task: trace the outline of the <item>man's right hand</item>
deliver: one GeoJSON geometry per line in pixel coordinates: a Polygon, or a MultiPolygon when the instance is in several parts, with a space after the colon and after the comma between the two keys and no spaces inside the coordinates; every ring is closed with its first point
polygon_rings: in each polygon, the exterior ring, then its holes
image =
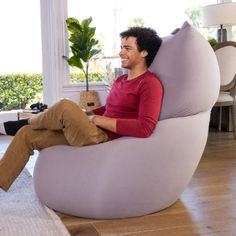
{"type": "Polygon", "coordinates": [[[96,115],[92,112],[94,111],[85,111],[85,113],[87,116],[94,115],[96,115]]]}

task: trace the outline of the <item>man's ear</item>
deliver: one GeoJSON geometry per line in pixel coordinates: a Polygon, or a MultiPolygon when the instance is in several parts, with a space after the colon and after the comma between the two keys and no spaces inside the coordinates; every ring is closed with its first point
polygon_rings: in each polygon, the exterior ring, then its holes
{"type": "Polygon", "coordinates": [[[146,57],[148,54],[149,53],[145,50],[144,49],[141,53],[142,58],[143,57],[146,57]]]}

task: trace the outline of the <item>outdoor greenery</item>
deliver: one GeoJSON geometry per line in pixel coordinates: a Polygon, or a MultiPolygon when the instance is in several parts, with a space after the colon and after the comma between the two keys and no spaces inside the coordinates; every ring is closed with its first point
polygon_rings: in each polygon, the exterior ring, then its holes
{"type": "MultiPolygon", "coordinates": [[[[106,73],[105,71],[103,72],[90,72],[88,76],[88,82],[101,82],[103,81],[102,78],[105,77],[106,73]]],[[[72,72],[70,73],[71,83],[75,83],[86,82],[86,80],[83,73],[81,72],[72,72]]]]}
{"type": "Polygon", "coordinates": [[[190,23],[204,36],[207,40],[215,38],[215,28],[206,28],[202,27],[201,11],[202,7],[199,3],[198,5],[192,6],[185,9],[185,13],[187,16],[190,23]]]}
{"type": "Polygon", "coordinates": [[[138,17],[131,19],[129,25],[129,27],[134,27],[138,26],[143,27],[145,26],[144,20],[142,18],[138,17]]]}
{"type": "Polygon", "coordinates": [[[29,102],[39,93],[42,93],[42,74],[6,74],[4,75],[0,75],[0,96],[1,110],[24,109],[29,102]]]}
{"type": "Polygon", "coordinates": [[[185,9],[185,13],[188,17],[194,27],[199,29],[200,27],[201,29],[201,10],[202,6],[201,5],[197,5],[195,6],[189,7],[185,9]]]}
{"type": "MultiPolygon", "coordinates": [[[[29,108],[30,105],[37,102],[43,102],[43,90],[42,73],[36,74],[6,74],[0,75],[0,111],[5,111],[15,109],[20,109],[29,108]]],[[[85,78],[83,72],[72,72],[70,73],[72,83],[76,83],[85,82],[85,78]]],[[[89,82],[97,81],[101,81],[105,74],[105,72],[91,72],[89,75],[89,82]]]]}

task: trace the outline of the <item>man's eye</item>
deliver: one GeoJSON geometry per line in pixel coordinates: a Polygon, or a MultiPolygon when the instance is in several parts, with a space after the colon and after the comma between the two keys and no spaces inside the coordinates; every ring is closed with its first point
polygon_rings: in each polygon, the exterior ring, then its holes
{"type": "Polygon", "coordinates": [[[127,51],[130,51],[132,49],[129,47],[125,47],[123,48],[127,51]]]}
{"type": "Polygon", "coordinates": [[[123,49],[127,51],[130,51],[132,49],[129,47],[122,46],[120,47],[122,51],[123,49]]]}

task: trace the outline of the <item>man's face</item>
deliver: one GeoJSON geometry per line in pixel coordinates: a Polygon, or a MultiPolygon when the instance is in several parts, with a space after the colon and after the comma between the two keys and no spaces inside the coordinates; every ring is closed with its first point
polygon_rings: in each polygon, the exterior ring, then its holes
{"type": "Polygon", "coordinates": [[[141,53],[138,49],[136,39],[135,37],[128,37],[126,38],[122,38],[121,41],[121,50],[119,54],[119,55],[121,59],[121,66],[124,68],[129,69],[133,69],[138,66],[142,65],[143,67],[144,63],[146,66],[145,58],[147,54],[147,52],[145,51],[141,51],[141,53]]]}

